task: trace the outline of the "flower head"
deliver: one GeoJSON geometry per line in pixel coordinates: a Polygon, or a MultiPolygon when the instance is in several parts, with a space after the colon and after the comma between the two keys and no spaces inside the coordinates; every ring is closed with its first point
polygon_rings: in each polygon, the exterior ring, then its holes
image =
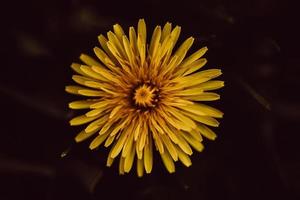
{"type": "Polygon", "coordinates": [[[71,67],[78,75],[72,76],[73,80],[81,86],[67,86],[66,91],[70,93],[84,96],[88,99],[71,102],[68,106],[73,109],[91,109],[84,114],[70,120],[71,126],[88,124],[75,138],[76,142],[80,142],[94,135],[89,147],[95,149],[104,143],[105,148],[111,146],[107,161],[107,166],[111,166],[114,160],[119,156],[119,169],[120,175],[130,171],[136,156],[137,170],[138,176],[142,176],[144,172],[150,173],[153,165],[153,150],[158,151],[167,170],[171,173],[175,171],[174,161],[180,160],[186,167],[191,165],[190,155],[193,153],[192,148],[200,153],[203,149],[202,136],[214,140],[217,136],[208,126],[218,127],[219,123],[215,118],[221,118],[224,113],[201,102],[206,101],[211,101],[219,99],[219,95],[209,91],[224,87],[224,81],[212,80],[222,74],[220,69],[213,69],[198,71],[208,62],[203,56],[208,49],[204,47],[187,57],[185,57],[194,40],[192,37],[188,38],[175,50],[175,46],[182,28],[178,26],[172,29],[171,23],[166,23],[162,29],[159,25],[154,29],[149,46],[147,42],[147,34],[145,22],[142,18],[138,23],[137,33],[133,27],[129,27],[129,39],[125,34],[121,26],[117,24],[113,26],[114,32],[109,31],[106,37],[102,35],[98,37],[101,48],[95,46],[94,51],[98,59],[82,54],[79,59],[85,64],[72,63],[71,67]]]}

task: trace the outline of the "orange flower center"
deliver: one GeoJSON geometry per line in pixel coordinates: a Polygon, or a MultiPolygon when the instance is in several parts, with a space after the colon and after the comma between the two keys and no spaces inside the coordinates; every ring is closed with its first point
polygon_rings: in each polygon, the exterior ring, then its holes
{"type": "Polygon", "coordinates": [[[133,97],[135,105],[145,107],[155,107],[155,105],[158,100],[157,98],[157,94],[156,94],[158,90],[156,87],[150,86],[146,84],[144,84],[135,89],[134,95],[133,97]]]}

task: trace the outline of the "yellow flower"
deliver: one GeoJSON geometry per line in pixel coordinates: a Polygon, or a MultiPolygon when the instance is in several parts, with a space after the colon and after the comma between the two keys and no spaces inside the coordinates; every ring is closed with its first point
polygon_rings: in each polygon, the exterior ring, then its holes
{"type": "Polygon", "coordinates": [[[151,173],[153,162],[153,150],[158,151],[167,170],[171,173],[175,171],[174,161],[180,160],[186,167],[191,165],[190,155],[193,153],[192,148],[199,152],[203,151],[202,136],[212,140],[216,139],[216,134],[208,126],[218,127],[219,123],[215,118],[222,118],[223,112],[199,102],[218,100],[221,96],[210,91],[223,87],[225,82],[211,79],[221,76],[221,69],[198,70],[208,62],[205,58],[200,58],[207,52],[207,47],[203,47],[186,58],[185,57],[194,40],[193,36],[188,38],[175,50],[175,45],[182,29],[178,26],[172,29],[171,23],[166,23],[163,28],[156,26],[151,37],[150,44],[147,44],[147,34],[145,21],[141,18],[138,23],[137,33],[133,27],[129,27],[129,39],[125,34],[121,26],[117,24],[113,26],[113,32],[109,31],[106,37],[101,34],[98,38],[101,48],[95,46],[94,51],[98,61],[82,53],[80,59],[84,64],[72,63],[71,68],[80,75],[73,75],[73,80],[82,86],[67,86],[66,91],[70,93],[85,96],[89,99],[71,102],[68,106],[73,109],[91,109],[86,113],[70,120],[72,126],[88,124],[75,138],[76,142],[80,142],[90,137],[95,136],[90,145],[90,149],[94,149],[103,143],[105,147],[111,146],[107,161],[107,166],[111,166],[115,158],[119,155],[119,174],[129,173],[136,158],[138,176],[142,176],[144,172],[151,173]]]}

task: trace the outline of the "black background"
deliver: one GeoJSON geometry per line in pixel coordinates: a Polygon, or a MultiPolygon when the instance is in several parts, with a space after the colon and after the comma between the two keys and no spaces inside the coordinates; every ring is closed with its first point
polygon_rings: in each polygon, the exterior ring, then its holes
{"type": "Polygon", "coordinates": [[[1,2],[1,65],[0,94],[1,99],[0,160],[0,199],[86,199],[204,199],[300,199],[299,121],[300,117],[299,72],[300,63],[298,41],[299,36],[298,7],[287,1],[259,0],[163,1],[156,0],[140,1],[115,1],[77,0],[69,1],[55,0],[35,1],[31,0],[21,1],[12,0],[1,2]],[[77,114],[67,108],[67,103],[77,98],[64,92],[64,86],[72,83],[70,64],[75,61],[82,52],[92,54],[92,49],[97,43],[97,36],[111,30],[113,24],[120,23],[127,31],[129,26],[136,25],[139,18],[145,18],[149,35],[157,24],[163,25],[167,20],[182,27],[180,42],[191,35],[195,37],[194,50],[206,45],[209,47],[207,68],[219,67],[224,71],[222,77],[226,85],[221,91],[222,99],[214,105],[225,112],[220,128],[214,129],[219,136],[215,142],[206,141],[204,153],[194,153],[192,157],[193,165],[187,169],[178,163],[175,174],[168,174],[156,154],[153,173],[145,176],[141,179],[136,177],[135,169],[128,175],[119,177],[116,164],[111,168],[105,168],[107,152],[104,148],[92,152],[88,148],[88,142],[73,145],[73,138],[80,129],[69,127],[68,120],[77,114]],[[61,152],[66,152],[66,156],[61,159],[61,152]]]}

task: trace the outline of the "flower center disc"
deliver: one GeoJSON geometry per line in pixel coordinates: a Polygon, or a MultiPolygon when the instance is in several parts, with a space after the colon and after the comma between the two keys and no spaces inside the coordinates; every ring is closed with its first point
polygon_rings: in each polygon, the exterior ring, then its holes
{"type": "Polygon", "coordinates": [[[139,86],[136,90],[135,88],[134,96],[133,98],[135,103],[137,106],[150,107],[155,107],[155,102],[157,102],[156,95],[156,93],[157,89],[153,87],[149,86],[145,84],[141,85],[143,86],[139,86]]]}

